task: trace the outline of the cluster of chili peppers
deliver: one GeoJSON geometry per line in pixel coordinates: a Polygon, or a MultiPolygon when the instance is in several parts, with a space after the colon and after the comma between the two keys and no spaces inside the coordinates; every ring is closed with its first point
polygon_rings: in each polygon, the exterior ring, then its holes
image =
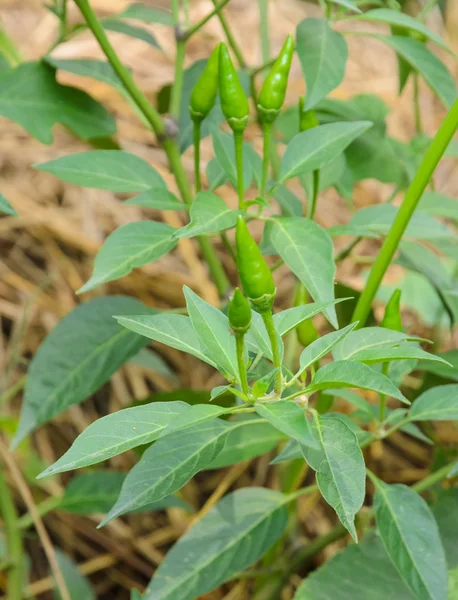
{"type": "MultiPolygon", "coordinates": [[[[274,365],[278,371],[275,384],[275,393],[280,396],[282,388],[281,361],[279,344],[272,317],[272,309],[276,291],[272,274],[257,244],[250,233],[244,216],[239,216],[236,227],[236,257],[237,267],[244,294],[237,287],[229,303],[228,312],[229,323],[236,339],[238,363],[242,391],[249,398],[249,392],[244,351],[244,337],[250,327],[252,318],[251,309],[255,310],[262,316],[271,344],[274,365]]],[[[200,189],[199,167],[200,127],[202,122],[210,113],[214,106],[218,92],[223,113],[234,134],[234,138],[239,202],[239,209],[245,209],[243,177],[243,134],[249,120],[249,103],[226,45],[221,42],[213,51],[191,94],[189,109],[194,128],[196,187],[200,189]]],[[[258,119],[263,128],[264,140],[263,174],[261,188],[261,197],[266,193],[272,125],[279,114],[285,99],[288,78],[294,51],[294,42],[292,36],[288,36],[278,56],[264,81],[256,103],[258,119]]]]}

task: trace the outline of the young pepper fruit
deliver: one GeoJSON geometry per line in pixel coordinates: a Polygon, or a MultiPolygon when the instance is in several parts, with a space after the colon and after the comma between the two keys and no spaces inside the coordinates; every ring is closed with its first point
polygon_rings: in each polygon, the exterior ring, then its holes
{"type": "Polygon", "coordinates": [[[400,305],[401,291],[400,289],[396,289],[391,296],[385,308],[384,316],[379,326],[386,328],[397,331],[402,332],[402,319],[400,311],[400,305]]]}
{"type": "MultiPolygon", "coordinates": [[[[300,323],[296,328],[297,339],[302,346],[306,347],[316,340],[319,336],[317,331],[311,318],[300,323]]],[[[295,300],[295,306],[301,306],[306,305],[309,301],[308,293],[303,284],[299,284],[295,300]]]]}
{"type": "Polygon", "coordinates": [[[259,312],[263,312],[272,305],[276,290],[272,274],[258,246],[250,234],[246,223],[243,217],[239,216],[236,227],[236,235],[237,267],[244,292],[251,302],[253,309],[259,312]]]}
{"type": "Polygon", "coordinates": [[[219,57],[220,45],[217,45],[210,56],[204,70],[203,71],[193,89],[190,99],[189,108],[191,119],[195,122],[199,123],[208,116],[215,103],[219,82],[218,71],[219,73],[219,57]]]}
{"type": "Polygon", "coordinates": [[[249,329],[251,324],[252,316],[251,308],[248,301],[238,287],[234,291],[234,295],[230,300],[228,310],[228,318],[231,329],[237,334],[245,334],[249,329]]]}
{"type": "Polygon", "coordinates": [[[230,126],[234,132],[243,132],[246,127],[248,122],[249,110],[248,99],[243,89],[234,66],[231,59],[226,45],[221,42],[219,53],[219,90],[222,110],[230,126]]]}
{"type": "Polygon", "coordinates": [[[304,97],[300,97],[298,106],[299,110],[299,128],[300,132],[302,132],[313,128],[319,126],[319,122],[313,109],[304,110],[304,105],[305,101],[304,97]]]}
{"type": "Polygon", "coordinates": [[[286,91],[291,64],[294,51],[294,41],[292,36],[288,35],[277,58],[265,80],[259,95],[257,107],[259,112],[260,119],[262,123],[272,123],[277,118],[285,99],[286,91]]]}

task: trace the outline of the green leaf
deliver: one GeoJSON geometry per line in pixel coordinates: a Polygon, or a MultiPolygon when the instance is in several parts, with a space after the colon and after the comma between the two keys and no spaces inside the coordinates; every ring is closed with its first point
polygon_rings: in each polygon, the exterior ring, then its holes
{"type": "Polygon", "coordinates": [[[99,527],[103,526],[114,518],[160,500],[183,487],[193,476],[211,464],[216,458],[222,449],[230,426],[223,421],[213,420],[205,424],[201,424],[162,438],[146,450],[137,464],[129,471],[123,484],[119,498],[99,527]]]}
{"type": "Polygon", "coordinates": [[[334,360],[352,360],[360,353],[377,348],[387,348],[398,345],[406,341],[425,341],[424,339],[404,333],[380,327],[365,327],[365,328],[354,331],[347,336],[333,351],[334,360]]]}
{"type": "Polygon", "coordinates": [[[337,4],[355,12],[360,13],[361,11],[353,2],[353,0],[330,0],[332,3],[337,4]]]}
{"type": "Polygon", "coordinates": [[[387,556],[379,537],[371,532],[358,544],[350,544],[327,561],[318,569],[314,571],[305,579],[294,596],[294,600],[416,600],[414,595],[410,591],[399,576],[396,570],[387,556]]]}
{"type": "Polygon", "coordinates": [[[115,121],[103,107],[84,92],[75,88],[63,86],[56,82],[54,69],[43,62],[27,62],[14,69],[0,71],[0,115],[18,123],[32,135],[44,144],[51,144],[53,140],[52,129],[57,122],[66,126],[83,139],[90,139],[114,134],[116,130],[115,121]]]}
{"type": "Polygon", "coordinates": [[[419,20],[403,12],[386,8],[380,8],[378,9],[370,10],[359,16],[355,16],[347,17],[347,19],[356,20],[368,20],[374,22],[379,22],[386,23],[397,28],[403,29],[407,31],[414,31],[421,34],[426,38],[434,42],[443,48],[447,50],[447,46],[441,37],[427,27],[419,20]]]}
{"type": "Polygon", "coordinates": [[[2,213],[13,216],[18,216],[16,211],[15,210],[11,205],[4,195],[0,193],[0,213],[2,213]]]}
{"type": "Polygon", "coordinates": [[[128,329],[148,338],[192,355],[209,364],[216,368],[216,362],[208,356],[207,352],[193,328],[190,318],[184,315],[172,314],[158,314],[160,315],[148,316],[140,315],[136,316],[120,317],[118,319],[119,324],[128,329]]]}
{"type": "MultiPolygon", "coordinates": [[[[361,209],[354,214],[349,222],[349,226],[354,228],[356,235],[358,228],[360,231],[359,235],[365,235],[367,231],[369,232],[386,235],[389,231],[395,218],[396,218],[399,208],[390,204],[380,204],[371,206],[361,209]]],[[[403,235],[404,238],[415,238],[429,240],[452,237],[453,232],[440,222],[420,212],[416,212],[412,217],[403,235]]]]}
{"type": "Polygon", "coordinates": [[[142,594],[136,589],[132,589],[131,592],[130,600],[142,600],[142,594]]]}
{"type": "Polygon", "coordinates": [[[458,382],[458,350],[456,349],[437,354],[449,364],[433,363],[428,363],[424,365],[423,370],[436,375],[441,378],[456,382],[458,382]]]}
{"type": "Polygon", "coordinates": [[[45,61],[55,69],[65,71],[80,76],[88,77],[107,84],[126,94],[125,88],[111,65],[107,62],[94,59],[57,59],[46,55],[45,61]]]}
{"type": "Polygon", "coordinates": [[[318,450],[301,446],[304,457],[307,462],[316,472],[316,477],[319,488],[324,498],[335,510],[341,522],[357,542],[357,535],[354,523],[355,516],[362,506],[365,495],[365,466],[363,456],[356,436],[340,417],[332,415],[321,417],[316,414],[312,431],[320,446],[318,450]]]}
{"type": "Polygon", "coordinates": [[[430,509],[425,501],[413,490],[407,486],[398,484],[388,485],[374,477],[372,478],[376,488],[374,503],[377,525],[379,532],[388,555],[401,577],[419,600],[447,600],[447,570],[445,556],[439,534],[438,526],[430,509]]]}
{"type": "Polygon", "coordinates": [[[207,191],[198,193],[190,207],[190,223],[175,232],[175,238],[187,238],[199,235],[219,232],[234,227],[236,223],[239,211],[228,208],[225,202],[217,195],[207,191]]]}
{"type": "Polygon", "coordinates": [[[335,397],[343,399],[351,405],[355,407],[360,411],[361,411],[373,421],[374,415],[374,405],[369,404],[367,400],[354,392],[351,391],[344,388],[340,389],[331,389],[324,390],[323,395],[331,395],[335,397]]]}
{"type": "Polygon", "coordinates": [[[238,372],[235,339],[231,334],[228,319],[221,311],[206,302],[202,299],[189,288],[185,285],[184,290],[188,312],[194,329],[202,345],[207,349],[208,353],[216,363],[220,365],[230,374],[238,378],[238,372]]]}
{"type": "Polygon", "coordinates": [[[93,151],[71,154],[49,162],[35,165],[37,169],[51,173],[64,181],[85,187],[108,190],[114,192],[126,192],[131,193],[140,192],[154,188],[165,188],[165,182],[156,170],[144,160],[137,156],[120,150],[97,150],[93,151]]]}
{"type": "MultiPolygon", "coordinates": [[[[55,548],[56,557],[60,572],[65,582],[69,594],[70,600],[80,600],[84,597],[84,600],[96,600],[96,596],[88,579],[83,575],[82,575],[77,566],[71,559],[58,549],[55,548]]],[[[55,600],[62,600],[62,596],[56,588],[54,595],[55,600]]]]}
{"type": "Polygon", "coordinates": [[[141,348],[138,353],[129,360],[129,364],[137,365],[147,370],[155,372],[175,381],[177,381],[175,373],[165,361],[164,359],[155,352],[146,348],[141,348]]]}
{"type": "Polygon", "coordinates": [[[210,191],[214,191],[226,183],[228,180],[227,176],[224,170],[221,166],[215,156],[207,164],[206,172],[210,191]]]}
{"type": "Polygon", "coordinates": [[[280,400],[275,402],[262,404],[259,403],[255,405],[256,411],[260,416],[264,418],[273,426],[286,435],[296,440],[306,446],[318,448],[318,444],[312,434],[310,424],[305,414],[304,409],[294,402],[280,400]]]}
{"type": "MultiPolygon", "coordinates": [[[[293,218],[281,218],[274,220],[271,233],[271,241],[280,256],[304,285],[314,300],[324,302],[334,300],[334,287],[335,267],[332,242],[327,233],[313,221],[309,219],[291,217],[293,218]]],[[[334,305],[323,310],[326,317],[334,327],[338,327],[334,305]]]]}
{"type": "Polygon", "coordinates": [[[372,127],[372,123],[368,121],[354,121],[352,122],[339,122],[322,125],[297,134],[288,145],[281,162],[279,182],[283,183],[287,180],[302,174],[318,169],[331,162],[340,154],[359,136],[372,127]]]}
{"type": "Polygon", "coordinates": [[[46,469],[39,477],[44,477],[53,474],[87,466],[101,462],[138,446],[150,443],[172,432],[199,424],[227,413],[228,409],[223,407],[210,405],[192,405],[176,400],[172,402],[158,402],[125,409],[98,419],[83,431],[70,448],[58,461],[46,469]]]}
{"type": "Polygon", "coordinates": [[[124,202],[124,204],[140,206],[156,210],[188,210],[188,207],[173,194],[164,187],[156,187],[145,191],[124,202]]]}
{"type": "Polygon", "coordinates": [[[416,398],[409,411],[409,418],[416,421],[437,420],[458,420],[458,385],[454,384],[449,384],[432,388],[426,391],[416,398]]]}
{"type": "Polygon", "coordinates": [[[152,221],[139,221],[122,226],[109,235],[95,258],[92,277],[76,292],[80,294],[88,291],[104,283],[118,279],[128,274],[134,269],[156,260],[174,248],[178,242],[172,237],[176,230],[164,223],[152,221]]]}
{"type": "Polygon", "coordinates": [[[143,22],[152,24],[156,23],[169,26],[173,26],[173,22],[171,12],[163,9],[154,8],[141,3],[133,3],[116,18],[118,18],[139,20],[143,22]]]}
{"type": "Polygon", "coordinates": [[[285,436],[280,431],[269,424],[259,419],[248,420],[244,426],[230,431],[227,438],[223,449],[214,462],[206,469],[216,469],[225,467],[263,455],[272,450],[285,436]]]}
{"type": "Polygon", "coordinates": [[[373,35],[379,40],[383,42],[392,48],[416,71],[421,75],[429,86],[439,97],[446,107],[450,108],[457,97],[457,91],[454,79],[443,62],[439,59],[421,42],[410,37],[373,35]]]}
{"type": "Polygon", "coordinates": [[[415,343],[403,343],[398,346],[389,348],[383,347],[369,348],[361,351],[352,356],[352,360],[359,361],[369,364],[399,360],[426,360],[439,362],[445,364],[449,364],[443,358],[425,351],[415,343]]]}
{"type": "Polygon", "coordinates": [[[68,408],[86,399],[105,383],[118,368],[138,352],[146,343],[145,339],[120,328],[113,318],[113,314],[124,314],[134,312],[151,315],[155,312],[132,298],[116,296],[97,299],[80,305],[63,318],[42,343],[30,363],[19,426],[13,442],[14,448],[29,433],[38,426],[48,421],[68,408]]]}
{"type": "MultiPolygon", "coordinates": [[[[215,128],[211,131],[213,147],[217,161],[233,185],[237,188],[237,183],[238,179],[237,174],[235,152],[234,137],[215,128]]],[[[247,152],[243,152],[243,177],[245,190],[249,188],[253,177],[253,172],[251,163],[247,152]]]]}
{"type": "Polygon", "coordinates": [[[348,54],[348,48],[345,40],[341,34],[330,28],[326,20],[320,19],[306,19],[297,25],[296,36],[296,47],[305,79],[307,91],[304,109],[311,109],[323,98],[343,81],[348,54]]]}
{"type": "Polygon", "coordinates": [[[149,31],[140,27],[134,26],[114,18],[104,19],[102,21],[103,28],[110,31],[124,34],[135,39],[141,40],[153,47],[160,49],[160,47],[154,35],[149,31]]]}
{"type": "Polygon", "coordinates": [[[282,216],[289,217],[301,217],[303,213],[303,206],[301,200],[289,189],[282,185],[277,185],[274,189],[273,195],[279,204],[282,212],[282,216]]]}
{"type": "Polygon", "coordinates": [[[235,491],[224,498],[207,514],[179,539],[166,556],[156,572],[143,596],[144,600],[193,600],[214,589],[258,560],[282,536],[287,524],[287,514],[286,505],[289,497],[271,490],[255,487],[235,491]]]}
{"type": "Polygon", "coordinates": [[[325,335],[319,338],[313,342],[303,350],[300,356],[300,368],[298,373],[302,373],[309,367],[331,351],[333,347],[339,343],[356,327],[357,322],[351,324],[344,328],[325,335]]]}
{"type": "Polygon", "coordinates": [[[330,362],[318,370],[310,385],[306,388],[305,392],[313,392],[330,388],[356,388],[372,390],[377,392],[397,399],[406,404],[411,404],[394,385],[389,378],[362,363],[355,362],[348,360],[330,362]]]}
{"type": "Polygon", "coordinates": [[[328,302],[314,302],[284,310],[277,313],[273,317],[276,329],[281,336],[285,335],[295,328],[299,324],[304,321],[309,319],[323,311],[328,307],[346,300],[345,297],[328,302]]]}
{"type": "Polygon", "coordinates": [[[458,220],[458,204],[455,198],[449,197],[434,191],[426,191],[422,196],[417,209],[418,210],[427,214],[451,219],[458,220]]]}
{"type": "Polygon", "coordinates": [[[190,408],[185,402],[176,401],[174,402],[158,402],[151,404],[129,408],[108,415],[99,419],[87,427],[76,439],[69,450],[57,461],[38,476],[45,477],[53,474],[96,464],[140,445],[147,444],[157,439],[170,423],[182,412],[190,408]]]}

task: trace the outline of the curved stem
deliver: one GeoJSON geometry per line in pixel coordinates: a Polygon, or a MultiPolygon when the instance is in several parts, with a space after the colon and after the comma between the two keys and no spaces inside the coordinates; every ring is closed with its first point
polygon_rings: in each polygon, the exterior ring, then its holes
{"type": "Polygon", "coordinates": [[[194,167],[195,185],[196,193],[201,192],[200,162],[200,151],[201,129],[201,123],[194,120],[193,127],[194,155],[194,167]]]}
{"type": "Polygon", "coordinates": [[[268,179],[269,166],[270,160],[270,150],[272,135],[272,123],[265,123],[263,126],[263,164],[262,179],[260,193],[261,197],[264,198],[268,179]]]}
{"type": "Polygon", "coordinates": [[[458,100],[456,100],[443,122],[431,144],[418,169],[415,176],[408,189],[402,204],[370,272],[366,285],[359,299],[352,317],[352,321],[359,321],[358,327],[363,327],[368,317],[374,297],[397,249],[400,241],[422,195],[436,167],[458,127],[458,100]]]}
{"type": "Polygon", "coordinates": [[[320,172],[318,169],[313,171],[312,176],[313,181],[312,186],[312,197],[311,202],[308,208],[308,217],[313,221],[315,214],[317,205],[317,201],[319,192],[320,172]]]}
{"type": "Polygon", "coordinates": [[[245,361],[245,348],[244,339],[245,335],[242,333],[236,333],[235,336],[236,340],[236,344],[237,360],[240,378],[241,388],[243,393],[247,396],[249,395],[249,390],[247,378],[247,371],[245,361]]]}
{"type": "Polygon", "coordinates": [[[214,15],[218,14],[221,9],[230,1],[228,0],[222,0],[217,4],[215,4],[214,9],[194,25],[187,30],[185,36],[187,40],[194,34],[202,28],[214,15]]]}
{"type": "MultiPolygon", "coordinates": [[[[169,166],[174,176],[181,195],[185,203],[191,205],[193,198],[188,178],[183,166],[176,140],[166,136],[164,123],[160,115],[137,86],[134,81],[128,69],[123,65],[106,35],[92,8],[87,0],[74,0],[108,60],[120,79],[129,95],[145,117],[160,140],[168,158],[169,166]]],[[[229,281],[211,243],[207,238],[201,236],[197,238],[203,255],[208,265],[211,274],[221,296],[225,294],[229,286],[229,281]]]]}
{"type": "Polygon", "coordinates": [[[237,181],[238,201],[239,205],[239,209],[243,207],[244,203],[244,188],[243,165],[243,132],[234,132],[235,155],[236,161],[237,181]]]}
{"type": "Polygon", "coordinates": [[[280,397],[282,390],[281,357],[279,347],[277,333],[274,324],[272,310],[268,309],[260,313],[265,325],[271,345],[274,365],[278,370],[275,380],[275,393],[280,397]]]}
{"type": "MultiPolygon", "coordinates": [[[[231,48],[236,58],[238,65],[242,68],[246,67],[246,63],[241,50],[233,35],[225,16],[222,10],[218,10],[218,17],[225,34],[229,47],[231,48]]],[[[217,0],[212,0],[214,6],[217,7],[217,0]]]]}
{"type": "Polygon", "coordinates": [[[11,562],[9,568],[8,575],[7,600],[22,600],[23,574],[23,567],[24,557],[22,537],[18,527],[18,519],[16,509],[8,486],[2,471],[0,469],[0,510],[3,520],[8,552],[8,557],[11,562]]]}

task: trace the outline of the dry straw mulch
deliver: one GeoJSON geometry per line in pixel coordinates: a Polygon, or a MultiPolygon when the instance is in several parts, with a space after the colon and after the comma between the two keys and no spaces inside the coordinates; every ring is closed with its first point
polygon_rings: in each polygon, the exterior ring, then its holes
{"type": "MultiPolygon", "coordinates": [[[[7,388],[17,385],[19,394],[11,394],[2,410],[7,415],[16,415],[20,405],[20,390],[28,363],[47,334],[77,303],[102,294],[129,294],[154,307],[183,307],[182,285],[189,285],[210,301],[216,302],[216,292],[199,257],[196,243],[184,239],[173,254],[81,298],[74,293],[89,277],[93,260],[105,237],[121,224],[152,216],[179,227],[183,217],[166,213],[149,214],[134,206],[124,206],[116,194],[66,185],[50,175],[33,169],[32,165],[89,148],[62,128],[56,126],[54,144],[44,147],[15,124],[1,118],[0,189],[16,208],[20,218],[7,217],[0,219],[0,366],[7,388]]],[[[117,519],[102,530],[96,530],[97,518],[75,517],[58,511],[45,517],[45,525],[54,542],[79,563],[82,572],[89,575],[100,599],[128,599],[130,587],[143,587],[173,542],[189,527],[189,516],[177,508],[161,513],[117,519]]],[[[32,459],[52,463],[87,425],[103,414],[114,412],[153,392],[171,390],[177,385],[164,377],[130,365],[121,369],[93,398],[73,408],[33,435],[33,452],[18,454],[21,468],[27,473],[32,459]]],[[[392,109],[388,122],[391,133],[406,141],[413,133],[410,87],[398,99],[395,56],[374,40],[349,35],[350,56],[345,81],[332,96],[344,99],[363,92],[379,94],[392,109]]],[[[151,133],[145,131],[127,103],[113,89],[96,81],[60,74],[61,81],[83,87],[117,116],[120,147],[148,159],[174,189],[164,156],[151,133]]],[[[136,79],[153,103],[158,90],[173,79],[174,43],[169,29],[158,25],[152,28],[165,52],[118,34],[110,34],[123,60],[132,68],[136,79]]],[[[20,47],[25,59],[35,59],[46,53],[56,34],[56,21],[40,0],[1,0],[0,15],[4,27],[20,47]]],[[[197,508],[210,506],[230,488],[254,485],[277,486],[276,475],[265,457],[254,462],[200,475],[183,489],[184,497],[197,508]]],[[[391,444],[372,446],[367,460],[378,465],[387,481],[413,482],[426,474],[430,453],[428,447],[396,435],[391,444]]],[[[231,0],[225,12],[250,65],[260,63],[257,2],[231,0]]],[[[317,7],[297,0],[271,0],[272,52],[278,51],[284,38],[304,17],[318,15],[317,7]]],[[[196,360],[162,346],[159,350],[175,372],[181,388],[208,389],[222,382],[220,378],[196,360]]],[[[319,502],[319,496],[309,496],[300,502],[301,536],[304,541],[331,530],[335,516],[319,502]]],[[[27,598],[50,598],[49,569],[36,534],[30,529],[26,541],[33,568],[27,598]]],[[[216,17],[189,43],[186,64],[207,56],[223,33],[216,17]]],[[[321,198],[317,218],[325,227],[346,221],[349,215],[345,204],[332,190],[321,198]]],[[[91,34],[83,34],[54,51],[55,58],[102,57],[91,34]]],[[[421,105],[426,132],[433,133],[444,114],[442,108],[429,90],[421,86],[421,105]]],[[[357,207],[380,202],[390,192],[389,187],[370,181],[358,186],[354,200],[357,207]]],[[[451,2],[448,34],[437,12],[432,13],[428,24],[458,48],[458,6],[451,2]]],[[[206,600],[239,600],[251,598],[249,582],[243,581],[206,595],[206,600]]],[[[437,190],[453,195],[457,188],[458,176],[450,160],[440,166],[436,176],[437,190]]],[[[72,474],[33,484],[36,502],[60,493],[72,474]]],[[[116,14],[130,3],[120,0],[92,0],[100,15],[116,14]]],[[[288,94],[291,103],[304,91],[298,60],[294,62],[288,94]]],[[[289,302],[292,280],[286,268],[277,271],[280,303],[289,302]]],[[[359,270],[348,259],[340,267],[339,278],[360,287],[359,270]]],[[[114,457],[106,467],[127,471],[136,462],[134,453],[114,457]]],[[[191,19],[197,20],[213,8],[210,0],[191,2],[191,19]]],[[[444,427],[439,431],[443,441],[456,443],[456,430],[444,427]]],[[[233,282],[237,279],[231,264],[217,246],[233,282]]],[[[184,164],[192,178],[192,152],[185,152],[184,164]]],[[[204,163],[212,157],[211,144],[206,139],[203,150],[204,163]]],[[[235,200],[232,190],[223,188],[221,192],[229,204],[235,200]]],[[[283,596],[287,599],[299,579],[293,577],[283,596]]],[[[253,125],[246,133],[259,145],[258,132],[253,125]]],[[[71,20],[78,20],[78,9],[69,2],[71,20]]],[[[376,247],[367,243],[359,253],[375,253],[376,247]]],[[[336,543],[318,557],[318,562],[338,548],[336,543]]],[[[19,511],[25,511],[20,495],[15,490],[19,511]]],[[[443,57],[456,74],[456,63],[449,57],[443,57]]],[[[389,277],[400,276],[394,268],[389,277]]],[[[5,583],[0,574],[0,591],[5,583]]]]}

